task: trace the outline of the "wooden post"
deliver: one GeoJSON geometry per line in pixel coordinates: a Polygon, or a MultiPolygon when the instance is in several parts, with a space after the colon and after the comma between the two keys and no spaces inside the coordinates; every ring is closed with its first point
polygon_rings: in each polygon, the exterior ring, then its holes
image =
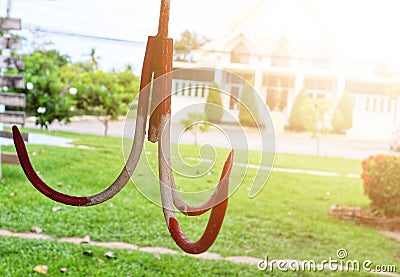
{"type": "MultiPolygon", "coordinates": [[[[4,113],[5,111],[5,106],[4,104],[0,104],[0,114],[4,113]]],[[[0,164],[4,163],[3,162],[2,156],[1,145],[0,146],[0,164]]],[[[4,124],[2,121],[0,124],[0,131],[4,131],[4,124]]],[[[2,177],[2,166],[0,166],[0,180],[2,177]]]]}
{"type": "MultiPolygon", "coordinates": [[[[0,56],[0,88],[4,88],[5,93],[0,93],[0,137],[12,137],[12,134],[4,131],[4,123],[15,124],[19,124],[23,125],[25,122],[25,112],[10,111],[6,111],[6,106],[18,107],[25,108],[26,104],[25,94],[7,93],[8,89],[25,89],[25,84],[23,76],[19,75],[3,75],[6,71],[11,69],[24,70],[24,63],[22,57],[11,57],[11,51],[20,47],[21,47],[21,40],[12,36],[9,31],[12,30],[21,30],[21,19],[10,18],[10,14],[12,5],[12,0],[7,0],[7,9],[5,18],[0,18],[0,31],[4,34],[0,39],[0,48],[3,52],[0,56]]],[[[1,167],[2,163],[13,164],[19,164],[18,156],[12,153],[1,153],[1,145],[0,147],[0,178],[2,178],[2,171],[1,167]]]]}

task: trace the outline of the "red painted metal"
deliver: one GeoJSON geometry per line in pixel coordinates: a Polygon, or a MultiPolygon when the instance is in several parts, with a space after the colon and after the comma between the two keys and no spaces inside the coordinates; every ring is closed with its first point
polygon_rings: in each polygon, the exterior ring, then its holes
{"type": "MultiPolygon", "coordinates": [[[[143,64],[138,107],[138,114],[134,141],[130,155],[125,166],[118,177],[110,186],[100,193],[92,196],[73,196],[64,194],[53,189],[44,182],[37,174],[32,165],[20,131],[15,125],[12,129],[15,147],[23,170],[28,179],[38,191],[53,200],[67,205],[78,206],[90,206],[99,204],[108,200],[113,197],[125,186],[137,165],[138,155],[142,150],[147,116],[150,90],[145,89],[154,79],[163,78],[153,83],[152,94],[152,110],[148,132],[148,140],[152,142],[159,142],[159,155],[163,154],[160,138],[166,132],[170,132],[169,127],[164,130],[159,130],[163,119],[168,118],[171,114],[172,67],[173,47],[173,40],[168,37],[168,29],[170,5],[170,0],[161,0],[159,28],[157,36],[149,36],[143,64]],[[139,125],[141,118],[143,123],[139,125]]],[[[209,221],[202,237],[196,242],[191,242],[183,233],[173,211],[168,213],[164,206],[164,215],[172,215],[167,220],[168,229],[176,244],[183,250],[192,254],[199,254],[207,250],[214,242],[222,226],[228,204],[229,180],[233,162],[233,150],[226,160],[217,189],[206,203],[198,207],[187,206],[176,194],[173,198],[171,193],[167,193],[168,202],[172,203],[184,214],[190,216],[197,216],[211,210],[209,221]],[[181,203],[185,208],[180,207],[177,202],[181,203]]],[[[168,171],[170,183],[168,188],[171,192],[175,187],[173,180],[172,172],[168,171]]],[[[169,143],[169,134],[167,138],[169,143]]]]}
{"type": "MultiPolygon", "coordinates": [[[[178,246],[183,250],[188,253],[193,254],[200,254],[208,250],[217,238],[223,222],[228,204],[228,197],[229,187],[230,186],[226,185],[221,188],[222,193],[217,196],[223,201],[216,206],[211,209],[211,214],[205,231],[201,237],[197,242],[192,242],[186,237],[181,228],[178,222],[175,218],[169,218],[169,230],[172,237],[178,246]]],[[[229,156],[225,163],[223,171],[221,175],[220,181],[228,179],[231,171],[232,167],[234,152],[232,151],[229,156]]]]}
{"type": "Polygon", "coordinates": [[[149,37],[148,43],[153,51],[150,54],[152,58],[151,71],[148,73],[153,74],[155,80],[156,79],[160,78],[159,81],[155,82],[152,93],[152,97],[151,114],[149,123],[148,140],[154,143],[159,141],[160,135],[160,124],[162,115],[171,114],[171,80],[173,49],[173,41],[172,39],[156,36],[154,37],[149,37]]]}
{"type": "MultiPolygon", "coordinates": [[[[229,191],[229,179],[232,165],[233,161],[233,150],[225,162],[225,165],[223,170],[218,184],[216,188],[210,198],[206,202],[199,206],[195,206],[185,205],[185,207],[180,207],[176,202],[174,198],[175,207],[182,213],[187,216],[193,217],[194,216],[199,216],[209,211],[209,210],[223,202],[228,196],[226,195],[225,190],[228,189],[229,191]]],[[[176,190],[176,187],[172,188],[176,190]]]]}
{"type": "Polygon", "coordinates": [[[37,174],[30,162],[21,133],[16,126],[12,126],[14,142],[17,150],[19,160],[22,167],[27,177],[32,184],[43,194],[55,201],[63,203],[67,205],[82,206],[87,206],[90,200],[86,197],[78,197],[66,195],[56,191],[51,188],[45,184],[37,174]]]}

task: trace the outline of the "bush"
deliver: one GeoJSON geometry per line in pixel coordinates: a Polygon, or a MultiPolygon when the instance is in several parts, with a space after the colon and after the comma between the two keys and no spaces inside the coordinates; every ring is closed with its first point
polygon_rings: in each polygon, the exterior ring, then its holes
{"type": "Polygon", "coordinates": [[[371,199],[371,207],[376,210],[383,211],[385,215],[390,216],[400,215],[400,160],[397,156],[380,154],[378,155],[372,156],[362,161],[362,165],[363,171],[361,177],[363,180],[364,193],[371,199]]]}
{"type": "Polygon", "coordinates": [[[310,97],[305,89],[299,92],[296,98],[292,108],[289,120],[289,126],[291,130],[298,131],[307,131],[312,124],[313,118],[312,113],[313,105],[311,97],[310,97]]]}
{"type": "Polygon", "coordinates": [[[72,112],[70,110],[73,104],[73,97],[68,94],[68,86],[65,86],[59,79],[60,68],[68,64],[69,58],[60,54],[57,50],[41,51],[36,50],[34,53],[24,56],[25,68],[24,76],[27,83],[33,83],[33,89],[25,92],[27,93],[27,104],[26,111],[28,115],[32,115],[36,117],[36,124],[46,128],[55,120],[68,122],[72,112]]]}
{"type": "Polygon", "coordinates": [[[337,132],[342,132],[352,128],[353,124],[353,105],[354,107],[353,99],[349,93],[344,93],[338,103],[335,111],[333,116],[332,123],[333,130],[337,132]]]}
{"type": "Polygon", "coordinates": [[[220,123],[223,116],[224,111],[222,107],[222,104],[221,93],[217,85],[216,86],[215,82],[209,90],[209,92],[205,108],[206,119],[210,122],[216,123],[220,123]]]}
{"type": "Polygon", "coordinates": [[[326,133],[328,128],[327,129],[326,114],[328,113],[331,106],[331,102],[326,99],[322,98],[314,99],[308,94],[306,90],[302,90],[297,96],[292,109],[289,120],[289,126],[291,130],[296,131],[307,131],[315,133],[313,134],[324,132],[322,133],[326,133]]]}
{"type": "Polygon", "coordinates": [[[195,138],[194,144],[198,146],[198,135],[199,131],[202,132],[208,131],[211,125],[206,121],[206,115],[203,113],[193,113],[189,112],[187,116],[187,118],[181,120],[181,124],[183,124],[185,128],[185,131],[193,131],[195,138]]]}
{"type": "Polygon", "coordinates": [[[242,126],[257,127],[258,127],[259,117],[257,104],[254,95],[255,92],[253,87],[246,83],[246,84],[243,85],[243,89],[239,107],[239,121],[242,126]]]}

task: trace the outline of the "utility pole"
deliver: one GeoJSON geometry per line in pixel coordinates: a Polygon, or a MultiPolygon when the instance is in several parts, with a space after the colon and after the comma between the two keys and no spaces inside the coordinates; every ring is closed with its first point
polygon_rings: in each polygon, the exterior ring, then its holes
{"type": "Polygon", "coordinates": [[[6,17],[9,18],[10,16],[11,9],[12,5],[12,0],[7,0],[7,8],[6,17]]]}
{"type": "MultiPolygon", "coordinates": [[[[4,34],[0,39],[0,50],[1,48],[0,62],[0,137],[12,138],[12,133],[4,131],[4,124],[25,124],[25,112],[19,111],[6,111],[6,106],[24,108],[26,107],[26,99],[25,94],[9,92],[9,90],[20,89],[25,89],[24,77],[20,74],[23,69],[24,71],[24,62],[22,58],[14,55],[13,51],[22,47],[22,43],[21,39],[14,36],[9,32],[12,30],[21,30],[21,19],[11,18],[10,13],[11,15],[12,0],[7,0],[6,17],[0,17],[0,31],[4,34]],[[8,72],[14,72],[11,74],[8,72]]],[[[1,163],[14,164],[19,164],[18,158],[15,154],[9,153],[2,153],[0,148],[0,179],[2,176],[1,163]]],[[[24,134],[25,140],[28,140],[28,135],[24,134]]]]}

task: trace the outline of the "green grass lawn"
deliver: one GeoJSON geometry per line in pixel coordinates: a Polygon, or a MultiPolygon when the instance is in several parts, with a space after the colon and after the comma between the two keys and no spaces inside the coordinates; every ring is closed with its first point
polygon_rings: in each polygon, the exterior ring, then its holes
{"type": "MultiPolygon", "coordinates": [[[[210,251],[226,256],[253,256],[261,259],[268,255],[269,259],[323,260],[336,257],[336,251],[342,248],[347,249],[351,260],[370,260],[377,264],[399,264],[400,245],[382,236],[374,229],[332,218],[327,214],[330,205],[347,205],[368,206],[368,200],[362,193],[362,180],[342,177],[326,177],[274,172],[264,190],[254,199],[248,199],[247,194],[256,171],[250,168],[243,183],[231,198],[226,218],[220,234],[210,251]]],[[[87,208],[70,207],[55,203],[41,195],[29,184],[20,167],[3,164],[3,178],[0,183],[0,228],[21,232],[28,232],[32,226],[38,226],[53,237],[82,237],[89,234],[94,241],[121,241],[143,246],[160,246],[178,250],[167,231],[161,208],[145,199],[131,183],[113,199],[99,206],[87,208]],[[53,213],[52,207],[61,206],[62,210],[53,213]]],[[[55,275],[59,267],[69,267],[68,276],[118,276],[159,275],[252,275],[257,274],[257,268],[232,264],[220,261],[205,261],[183,256],[162,255],[161,260],[155,259],[153,255],[130,251],[116,251],[118,258],[100,265],[91,258],[81,256],[82,249],[91,247],[60,244],[54,241],[29,241],[12,238],[0,238],[0,275],[23,276],[33,274],[32,269],[37,263],[44,263],[52,269],[51,277],[55,275]]],[[[121,139],[62,133],[50,133],[75,138],[74,144],[89,146],[93,149],[62,148],[30,145],[28,149],[35,168],[46,181],[64,192],[80,195],[94,194],[105,188],[117,176],[123,165],[121,139]]],[[[276,167],[307,169],[352,174],[360,174],[360,161],[352,160],[311,157],[284,154],[276,156],[276,167]]],[[[219,149],[217,162],[210,175],[202,176],[201,181],[175,176],[178,187],[189,191],[207,188],[217,183],[222,166],[228,150],[219,149]]],[[[189,237],[195,240],[202,234],[208,218],[207,214],[198,218],[179,217],[184,230],[189,237]]],[[[143,184],[149,181],[149,170],[139,167],[134,181],[143,184]]],[[[156,145],[145,144],[151,166],[156,169],[156,145]]],[[[181,155],[185,158],[196,158],[198,151],[192,146],[181,146],[181,155]]],[[[103,249],[93,248],[94,256],[102,254],[103,249]]],[[[257,160],[258,153],[252,152],[251,159],[257,160]]],[[[2,147],[7,151],[12,151],[14,147],[2,147]]]]}

